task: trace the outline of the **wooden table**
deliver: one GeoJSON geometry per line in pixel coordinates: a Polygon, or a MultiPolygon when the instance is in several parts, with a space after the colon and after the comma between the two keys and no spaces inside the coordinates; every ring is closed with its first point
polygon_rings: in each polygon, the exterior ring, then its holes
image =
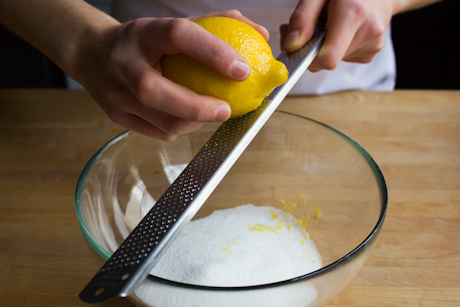
{"type": "MultiPolygon", "coordinates": [[[[364,92],[350,92],[314,97],[288,98],[279,108],[304,115],[328,124],[346,134],[363,146],[374,158],[385,176],[389,191],[389,208],[384,227],[376,247],[367,264],[349,286],[327,306],[460,306],[460,91],[397,91],[390,93],[364,92]]],[[[85,91],[55,90],[0,90],[0,306],[87,306],[76,297],[97,270],[80,232],[74,210],[74,193],[78,177],[89,158],[104,144],[125,129],[112,123],[85,91]]],[[[127,299],[118,299],[98,306],[132,306],[127,299]]]]}

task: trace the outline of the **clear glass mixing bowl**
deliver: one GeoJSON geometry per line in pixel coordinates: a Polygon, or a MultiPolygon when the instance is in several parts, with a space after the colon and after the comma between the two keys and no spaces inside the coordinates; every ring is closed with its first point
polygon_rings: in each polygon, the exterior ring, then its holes
{"type": "MultiPolygon", "coordinates": [[[[387,208],[387,191],[384,179],[378,167],[366,151],[348,137],[326,125],[298,115],[277,111],[271,117],[193,219],[207,216],[216,210],[230,208],[249,203],[258,206],[288,201],[305,202],[305,206],[290,207],[293,215],[309,215],[313,218],[306,227],[322,257],[322,268],[310,273],[268,284],[239,287],[224,287],[200,286],[170,281],[150,275],[136,292],[128,297],[135,305],[161,307],[256,306],[291,307],[323,306],[337,295],[353,279],[369,257],[382,226],[387,208]]],[[[152,205],[165,191],[217,128],[218,124],[207,124],[196,132],[180,136],[174,142],[165,142],[150,138],[128,131],[115,138],[99,150],[86,165],[78,182],[75,199],[77,216],[84,238],[101,266],[120,245],[152,205]]]]}

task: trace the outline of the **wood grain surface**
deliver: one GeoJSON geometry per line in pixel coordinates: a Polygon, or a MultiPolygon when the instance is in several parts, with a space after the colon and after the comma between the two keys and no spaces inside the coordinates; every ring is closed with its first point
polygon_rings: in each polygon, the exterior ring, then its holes
{"type": "MultiPolygon", "coordinates": [[[[349,136],[365,148],[379,165],[386,179],[389,191],[389,208],[385,224],[375,249],[366,265],[348,287],[327,306],[460,306],[460,91],[398,91],[386,93],[355,91],[314,97],[298,97],[285,99],[279,109],[300,114],[328,124],[349,136]]],[[[0,306],[86,306],[78,299],[78,294],[98,268],[84,242],[78,226],[74,208],[74,196],[76,184],[81,171],[92,155],[104,144],[124,130],[110,121],[85,91],[57,90],[14,90],[0,90],[0,306]]],[[[128,300],[120,298],[97,306],[133,306],[128,300]]]]}

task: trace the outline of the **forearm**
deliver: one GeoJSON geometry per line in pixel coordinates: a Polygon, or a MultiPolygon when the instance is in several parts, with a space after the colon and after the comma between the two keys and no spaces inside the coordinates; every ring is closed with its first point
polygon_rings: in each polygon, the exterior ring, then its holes
{"type": "Polygon", "coordinates": [[[85,2],[81,0],[42,0],[38,1],[22,0],[2,0],[0,3],[0,22],[8,28],[43,52],[45,54],[66,72],[71,75],[75,73],[75,59],[81,45],[87,43],[90,38],[98,33],[119,24],[116,20],[85,2]]]}
{"type": "Polygon", "coordinates": [[[394,0],[394,4],[393,15],[403,12],[408,11],[419,8],[438,2],[443,1],[441,0],[394,0]]]}

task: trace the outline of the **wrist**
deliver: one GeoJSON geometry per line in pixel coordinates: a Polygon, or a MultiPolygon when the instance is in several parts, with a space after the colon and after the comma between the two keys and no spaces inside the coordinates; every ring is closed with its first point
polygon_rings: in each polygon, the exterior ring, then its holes
{"type": "Polygon", "coordinates": [[[84,70],[90,63],[95,61],[94,57],[97,57],[98,50],[104,48],[108,39],[111,35],[120,25],[120,23],[105,13],[98,11],[95,16],[94,13],[82,23],[79,24],[77,29],[71,33],[72,39],[67,40],[68,43],[63,47],[58,59],[57,62],[61,69],[73,79],[83,84],[84,70]]]}

